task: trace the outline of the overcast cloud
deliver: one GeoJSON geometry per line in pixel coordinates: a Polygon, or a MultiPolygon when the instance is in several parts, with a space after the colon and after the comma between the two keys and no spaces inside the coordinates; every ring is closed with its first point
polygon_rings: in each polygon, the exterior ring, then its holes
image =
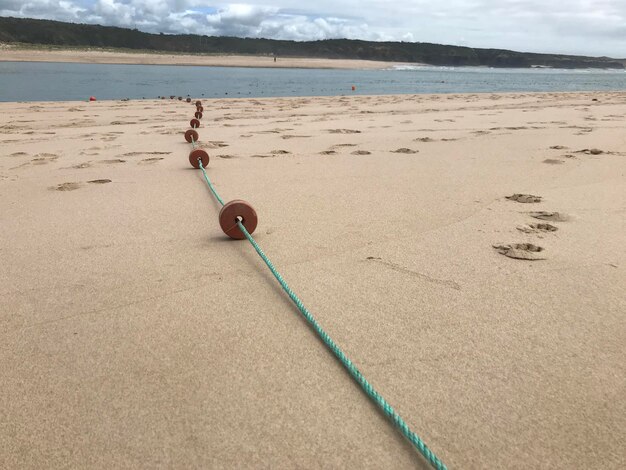
{"type": "Polygon", "coordinates": [[[241,3],[215,2],[208,0],[0,0],[0,16],[26,17],[130,27],[149,32],[182,33],[303,40],[338,38],[416,41],[482,47],[502,48],[523,51],[580,54],[626,58],[626,0],[444,0],[436,2],[423,0],[398,0],[392,1],[353,0],[341,1],[319,0],[312,2],[289,0],[266,0],[241,3]]]}

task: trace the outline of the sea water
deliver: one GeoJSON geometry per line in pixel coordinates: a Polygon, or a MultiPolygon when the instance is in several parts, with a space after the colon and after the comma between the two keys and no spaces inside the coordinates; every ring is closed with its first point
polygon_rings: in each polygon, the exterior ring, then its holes
{"type": "Polygon", "coordinates": [[[0,101],[33,101],[84,100],[93,95],[99,99],[152,98],[171,95],[214,98],[225,97],[329,96],[355,94],[372,95],[385,94],[516,92],[626,91],[626,71],[618,70],[498,69],[475,67],[445,67],[399,66],[384,70],[351,70],[223,67],[54,63],[17,62],[0,62],[0,101]]]}

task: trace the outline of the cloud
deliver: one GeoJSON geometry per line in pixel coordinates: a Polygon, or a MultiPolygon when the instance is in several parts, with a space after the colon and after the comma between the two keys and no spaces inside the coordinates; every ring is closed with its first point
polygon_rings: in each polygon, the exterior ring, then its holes
{"type": "Polygon", "coordinates": [[[626,0],[455,0],[435,2],[428,0],[396,0],[392,5],[376,0],[317,0],[312,4],[291,0],[245,0],[245,4],[202,0],[0,0],[0,15],[8,16],[42,18],[137,28],[146,32],[186,33],[301,40],[340,38],[431,42],[529,51],[621,56],[626,56],[626,0]]]}

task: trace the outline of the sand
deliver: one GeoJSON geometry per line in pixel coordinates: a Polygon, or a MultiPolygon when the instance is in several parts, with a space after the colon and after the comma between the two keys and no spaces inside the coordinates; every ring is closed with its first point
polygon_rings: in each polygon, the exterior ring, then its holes
{"type": "MultiPolygon", "coordinates": [[[[295,57],[278,57],[275,63],[272,56],[222,55],[178,54],[139,52],[129,52],[100,50],[58,49],[24,49],[0,44],[0,62],[4,61],[90,63],[107,64],[177,65],[204,66],[239,67],[337,69],[389,69],[399,65],[408,65],[404,63],[366,60],[299,58],[295,57]]],[[[409,65],[424,65],[416,62],[409,65]]]]}
{"type": "MultiPolygon", "coordinates": [[[[626,93],[430,95],[206,100],[200,139],[212,158],[208,172],[224,200],[250,200],[260,217],[255,238],[297,293],[364,374],[450,468],[620,469],[626,467],[626,348],[626,249],[626,93]]],[[[133,100],[126,102],[0,103],[0,468],[426,468],[423,460],[380,414],[303,321],[247,241],[226,240],[218,225],[218,207],[200,173],[188,164],[189,145],[182,138],[194,108],[181,101],[133,100]]]]}

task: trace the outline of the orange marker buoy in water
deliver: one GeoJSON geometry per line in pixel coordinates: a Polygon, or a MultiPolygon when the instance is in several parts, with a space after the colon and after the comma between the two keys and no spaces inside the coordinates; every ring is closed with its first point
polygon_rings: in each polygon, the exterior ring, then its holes
{"type": "Polygon", "coordinates": [[[96,97],[94,96],[90,96],[89,101],[91,102],[96,101],[96,97]]]}

